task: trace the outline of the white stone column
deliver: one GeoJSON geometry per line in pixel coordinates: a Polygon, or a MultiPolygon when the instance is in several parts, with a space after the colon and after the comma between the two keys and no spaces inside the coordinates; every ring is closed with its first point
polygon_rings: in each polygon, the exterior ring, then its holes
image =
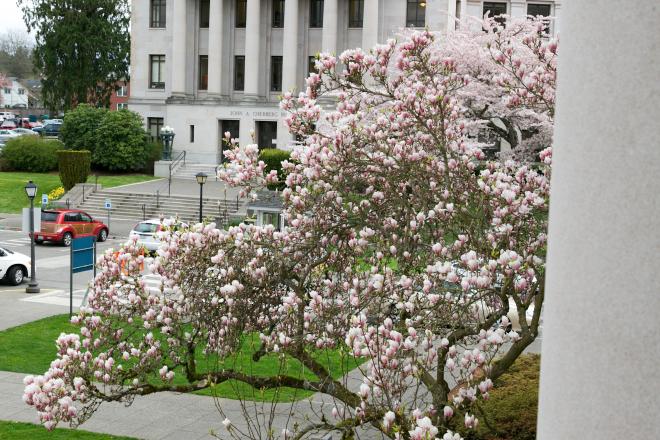
{"type": "Polygon", "coordinates": [[[527,6],[525,1],[517,0],[512,0],[510,6],[511,10],[510,8],[509,15],[512,17],[525,17],[527,14],[527,6]]]}
{"type": "Polygon", "coordinates": [[[187,37],[186,28],[186,22],[187,18],[186,9],[186,0],[174,0],[173,4],[172,25],[173,26],[172,55],[171,60],[165,60],[172,72],[172,81],[171,94],[174,96],[181,96],[185,95],[186,89],[186,41],[187,37]]]}
{"type": "Polygon", "coordinates": [[[300,55],[298,48],[298,37],[299,9],[298,0],[285,0],[284,28],[283,35],[283,57],[282,88],[283,92],[292,90],[297,88],[298,66],[298,62],[300,55]]]}
{"type": "Polygon", "coordinates": [[[568,1],[563,5],[561,45],[550,216],[548,259],[542,349],[538,440],[582,440],[657,439],[660,432],[660,348],[660,270],[657,262],[660,252],[660,149],[658,143],[660,132],[658,98],[660,94],[660,10],[654,0],[644,0],[626,3],[625,9],[613,8],[611,0],[568,1]]]}
{"type": "Polygon", "coordinates": [[[261,0],[247,0],[246,21],[246,26],[245,33],[246,37],[245,48],[245,77],[244,98],[247,100],[257,100],[259,93],[260,53],[260,41],[261,29],[260,16],[261,12],[260,5],[261,0]]]}
{"type": "Polygon", "coordinates": [[[561,3],[556,2],[554,6],[553,16],[554,18],[552,25],[552,29],[555,36],[559,34],[560,30],[561,18],[561,14],[563,9],[561,3]]]}
{"type": "Polygon", "coordinates": [[[223,6],[224,0],[210,0],[209,23],[209,35],[208,52],[209,56],[208,63],[208,94],[212,96],[217,96],[221,95],[221,76],[223,60],[223,52],[222,54],[223,43],[222,39],[223,35],[223,6]]]}
{"type": "Polygon", "coordinates": [[[454,29],[453,25],[455,16],[456,4],[454,1],[442,0],[427,0],[426,5],[425,19],[426,25],[431,31],[436,31],[446,33],[449,27],[449,21],[452,25],[450,30],[454,29]],[[451,19],[448,17],[451,13],[451,19]]]}
{"type": "Polygon", "coordinates": [[[378,43],[378,38],[379,0],[364,0],[363,28],[362,33],[362,49],[369,50],[378,43]]]}
{"type": "Polygon", "coordinates": [[[338,0],[324,0],[323,20],[322,39],[322,52],[337,54],[337,42],[338,20],[338,0]]]}

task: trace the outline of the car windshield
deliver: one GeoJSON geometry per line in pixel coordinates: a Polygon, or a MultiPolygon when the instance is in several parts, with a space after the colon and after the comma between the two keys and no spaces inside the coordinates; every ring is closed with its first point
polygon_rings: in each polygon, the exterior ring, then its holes
{"type": "Polygon", "coordinates": [[[134,230],[139,233],[153,233],[157,232],[159,226],[158,224],[146,223],[140,223],[138,224],[137,224],[134,230]]]}
{"type": "Polygon", "coordinates": [[[41,221],[44,222],[56,222],[59,214],[58,212],[44,211],[42,211],[41,216],[41,221]]]}

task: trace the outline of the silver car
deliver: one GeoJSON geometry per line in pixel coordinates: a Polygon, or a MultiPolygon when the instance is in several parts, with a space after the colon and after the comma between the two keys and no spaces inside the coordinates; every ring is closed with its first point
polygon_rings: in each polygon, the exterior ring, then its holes
{"type": "Polygon", "coordinates": [[[137,237],[137,244],[142,246],[151,253],[154,253],[160,246],[162,242],[159,236],[159,232],[169,227],[182,228],[188,227],[185,223],[179,222],[172,218],[170,219],[152,219],[143,221],[138,223],[134,226],[129,234],[129,238],[137,237]]]}

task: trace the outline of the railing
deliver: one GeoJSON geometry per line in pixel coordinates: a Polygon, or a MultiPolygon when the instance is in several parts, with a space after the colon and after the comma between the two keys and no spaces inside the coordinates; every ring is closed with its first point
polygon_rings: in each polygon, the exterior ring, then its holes
{"type": "Polygon", "coordinates": [[[173,159],[169,165],[168,189],[168,196],[172,195],[171,194],[171,186],[172,176],[173,170],[176,170],[176,168],[183,159],[183,165],[185,165],[186,157],[186,150],[182,151],[173,159]]]}

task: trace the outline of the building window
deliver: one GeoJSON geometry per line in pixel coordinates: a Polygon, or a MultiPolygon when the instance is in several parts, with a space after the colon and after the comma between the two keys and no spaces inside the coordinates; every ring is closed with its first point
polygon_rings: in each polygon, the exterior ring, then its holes
{"type": "Polygon", "coordinates": [[[364,0],[349,0],[349,28],[363,28],[363,18],[364,4],[364,0]]]}
{"type": "Polygon", "coordinates": [[[208,90],[208,55],[199,55],[199,73],[198,86],[198,90],[208,90]]]}
{"type": "Polygon", "coordinates": [[[245,67],[245,56],[234,56],[234,91],[244,91],[245,67]]]}
{"type": "Polygon", "coordinates": [[[116,96],[119,97],[127,97],[128,95],[126,86],[121,86],[117,89],[116,94],[116,96]]]}
{"type": "Polygon", "coordinates": [[[256,130],[257,142],[259,149],[270,148],[276,148],[277,130],[277,122],[273,121],[256,121],[256,130]]]}
{"type": "Polygon", "coordinates": [[[24,95],[25,93],[25,89],[21,88],[18,88],[18,95],[24,95]]]}
{"type": "MultiPolygon", "coordinates": [[[[547,17],[551,16],[551,4],[528,4],[527,8],[527,12],[528,16],[536,17],[538,16],[547,17]]],[[[543,32],[546,36],[550,34],[550,21],[548,18],[547,20],[543,20],[545,25],[543,32]]]]}
{"type": "Polygon", "coordinates": [[[283,60],[282,56],[271,56],[271,72],[270,91],[282,91],[282,64],[283,60]]]}
{"type": "Polygon", "coordinates": [[[150,7],[150,28],[166,28],[166,0],[151,0],[150,7]]]}
{"type": "Polygon", "coordinates": [[[317,57],[315,56],[309,56],[308,59],[308,65],[307,72],[308,76],[313,73],[318,73],[318,71],[316,68],[315,64],[317,57]]]}
{"type": "Polygon", "coordinates": [[[154,89],[164,89],[165,87],[164,79],[165,71],[165,55],[150,55],[150,77],[149,88],[154,89]]]}
{"type": "Polygon", "coordinates": [[[406,21],[406,27],[425,27],[426,0],[407,0],[406,21]]]}
{"type": "Polygon", "coordinates": [[[4,93],[7,94],[11,94],[11,89],[7,87],[4,88],[4,93]]]}
{"type": "Polygon", "coordinates": [[[128,109],[128,104],[126,103],[117,103],[117,110],[124,110],[128,109]]]}
{"type": "Polygon", "coordinates": [[[195,137],[195,127],[194,125],[190,125],[190,143],[194,143],[195,137]]]}
{"type": "Polygon", "coordinates": [[[221,142],[219,143],[218,154],[218,163],[224,163],[226,159],[223,153],[225,149],[230,148],[226,145],[225,140],[224,134],[229,131],[231,139],[239,139],[240,121],[238,120],[221,120],[220,123],[221,137],[221,142]]]}
{"type": "Polygon", "coordinates": [[[284,28],[284,16],[285,0],[273,0],[272,7],[272,28],[284,28]]]}
{"type": "Polygon", "coordinates": [[[494,17],[496,22],[503,24],[507,21],[502,15],[507,14],[507,4],[499,2],[484,2],[483,7],[483,15],[489,14],[490,17],[494,17]]]}
{"type": "Polygon", "coordinates": [[[200,0],[200,5],[199,28],[209,28],[210,3],[210,0],[200,0]]]}
{"type": "Polygon", "coordinates": [[[160,141],[160,132],[163,126],[164,122],[163,118],[149,117],[147,120],[147,131],[150,136],[152,141],[160,141]]]}
{"type": "Polygon", "coordinates": [[[323,18],[324,0],[310,0],[310,28],[319,28],[323,27],[323,18]]]}
{"type": "Polygon", "coordinates": [[[235,21],[235,28],[246,28],[246,16],[247,0],[236,0],[235,21]]]}

